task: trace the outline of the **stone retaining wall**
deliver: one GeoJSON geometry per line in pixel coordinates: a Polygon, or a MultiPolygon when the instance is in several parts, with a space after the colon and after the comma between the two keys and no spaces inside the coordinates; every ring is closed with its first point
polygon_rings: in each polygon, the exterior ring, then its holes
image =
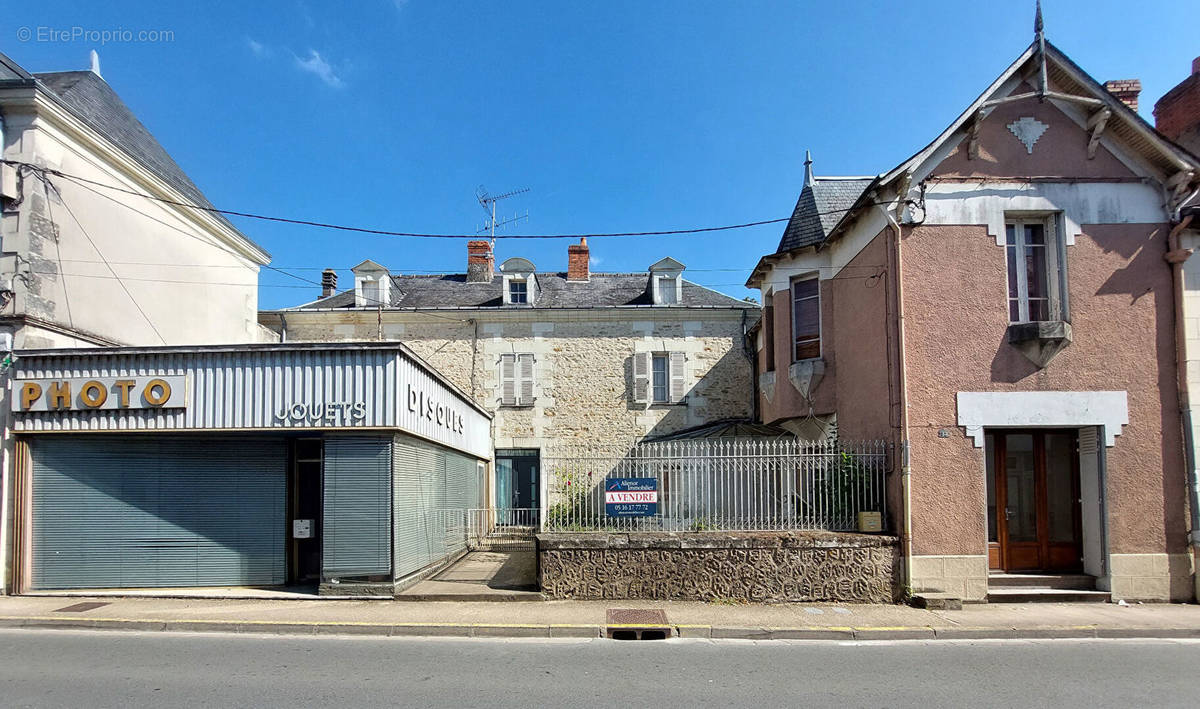
{"type": "Polygon", "coordinates": [[[890,603],[899,599],[899,549],[896,537],[818,532],[727,532],[723,533],[550,533],[538,535],[538,584],[548,597],[559,599],[733,600],[760,603],[826,601],[858,603],[890,603]]]}

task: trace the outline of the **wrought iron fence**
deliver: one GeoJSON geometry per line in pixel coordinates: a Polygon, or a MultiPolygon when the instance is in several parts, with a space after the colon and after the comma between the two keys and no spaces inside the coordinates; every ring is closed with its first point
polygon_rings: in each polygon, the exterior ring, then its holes
{"type": "Polygon", "coordinates": [[[431,511],[431,523],[446,542],[445,546],[452,553],[464,550],[502,552],[533,550],[533,536],[539,530],[540,510],[528,508],[475,509],[445,508],[431,511]]]}
{"type": "Polygon", "coordinates": [[[710,531],[806,529],[840,531],[857,530],[859,512],[877,512],[886,519],[886,475],[889,463],[888,444],[883,441],[852,442],[842,441],[814,442],[791,439],[702,439],[639,444],[623,452],[590,450],[564,451],[542,460],[548,483],[548,509],[543,528],[549,531],[710,531]],[[620,478],[652,479],[657,495],[656,509],[648,516],[615,516],[606,509],[606,482],[620,478]]]}

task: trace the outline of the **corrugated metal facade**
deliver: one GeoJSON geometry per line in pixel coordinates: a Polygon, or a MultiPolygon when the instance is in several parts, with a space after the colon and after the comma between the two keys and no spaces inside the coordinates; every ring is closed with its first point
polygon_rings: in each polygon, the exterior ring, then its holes
{"type": "Polygon", "coordinates": [[[394,549],[394,572],[397,580],[439,562],[465,548],[468,510],[484,507],[483,495],[484,483],[478,460],[406,437],[396,437],[393,455],[393,504],[395,524],[394,549]]]}
{"type": "Polygon", "coordinates": [[[17,432],[158,430],[231,430],[353,428],[396,428],[485,459],[491,457],[490,419],[411,356],[398,348],[279,348],[268,349],[192,349],[76,354],[32,354],[19,357],[14,379],[24,380],[185,375],[189,380],[187,407],[180,409],[83,410],[16,413],[14,428],[17,432]],[[319,410],[327,404],[363,403],[364,415],[348,421],[341,415],[328,420],[289,416],[287,412],[298,406],[319,410]],[[463,419],[461,432],[449,423],[452,415],[463,419]],[[410,401],[410,391],[421,395],[420,405],[410,401]]]}
{"type": "Polygon", "coordinates": [[[388,438],[350,437],[328,437],[324,446],[324,482],[322,544],[322,575],[326,578],[350,576],[385,575],[391,572],[392,505],[392,440],[388,438]]]}
{"type": "Polygon", "coordinates": [[[286,452],[283,439],[143,437],[139,436],[86,436],[32,441],[32,588],[41,589],[283,584],[285,580],[286,452]]]}

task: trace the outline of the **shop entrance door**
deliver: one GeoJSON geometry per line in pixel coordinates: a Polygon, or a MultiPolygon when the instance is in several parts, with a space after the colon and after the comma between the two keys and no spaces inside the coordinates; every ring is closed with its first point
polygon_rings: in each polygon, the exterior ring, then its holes
{"type": "Polygon", "coordinates": [[[538,449],[496,449],[496,492],[497,524],[517,526],[536,526],[540,519],[540,457],[538,449]]]}
{"type": "Polygon", "coordinates": [[[995,570],[1074,572],[1082,569],[1082,554],[1079,463],[1077,449],[1077,430],[995,430],[986,433],[986,444],[988,489],[989,567],[995,570]]]}
{"type": "Polygon", "coordinates": [[[323,441],[319,439],[293,439],[291,443],[291,473],[289,483],[289,519],[287,532],[289,537],[289,582],[293,584],[313,584],[319,582],[322,568],[321,543],[323,472],[323,441]]]}

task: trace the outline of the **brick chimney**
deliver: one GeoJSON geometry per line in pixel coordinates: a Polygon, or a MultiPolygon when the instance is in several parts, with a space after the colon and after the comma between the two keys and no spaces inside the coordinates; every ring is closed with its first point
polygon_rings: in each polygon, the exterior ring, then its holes
{"type": "Polygon", "coordinates": [[[322,299],[335,294],[337,291],[337,272],[331,268],[327,268],[322,273],[322,299]]]}
{"type": "Polygon", "coordinates": [[[1142,87],[1140,80],[1136,79],[1123,79],[1121,80],[1112,80],[1104,82],[1104,87],[1115,97],[1136,112],[1138,109],[1138,100],[1142,87]]]}
{"type": "Polygon", "coordinates": [[[567,281],[590,281],[590,252],[585,238],[581,238],[581,243],[568,246],[568,264],[567,281]]]}
{"type": "Polygon", "coordinates": [[[494,276],[494,256],[490,240],[473,240],[468,242],[467,283],[491,283],[494,276]]]}
{"type": "Polygon", "coordinates": [[[1200,153],[1200,56],[1192,62],[1192,74],[1168,92],[1155,103],[1154,112],[1156,128],[1162,133],[1194,153],[1200,153]]]}

